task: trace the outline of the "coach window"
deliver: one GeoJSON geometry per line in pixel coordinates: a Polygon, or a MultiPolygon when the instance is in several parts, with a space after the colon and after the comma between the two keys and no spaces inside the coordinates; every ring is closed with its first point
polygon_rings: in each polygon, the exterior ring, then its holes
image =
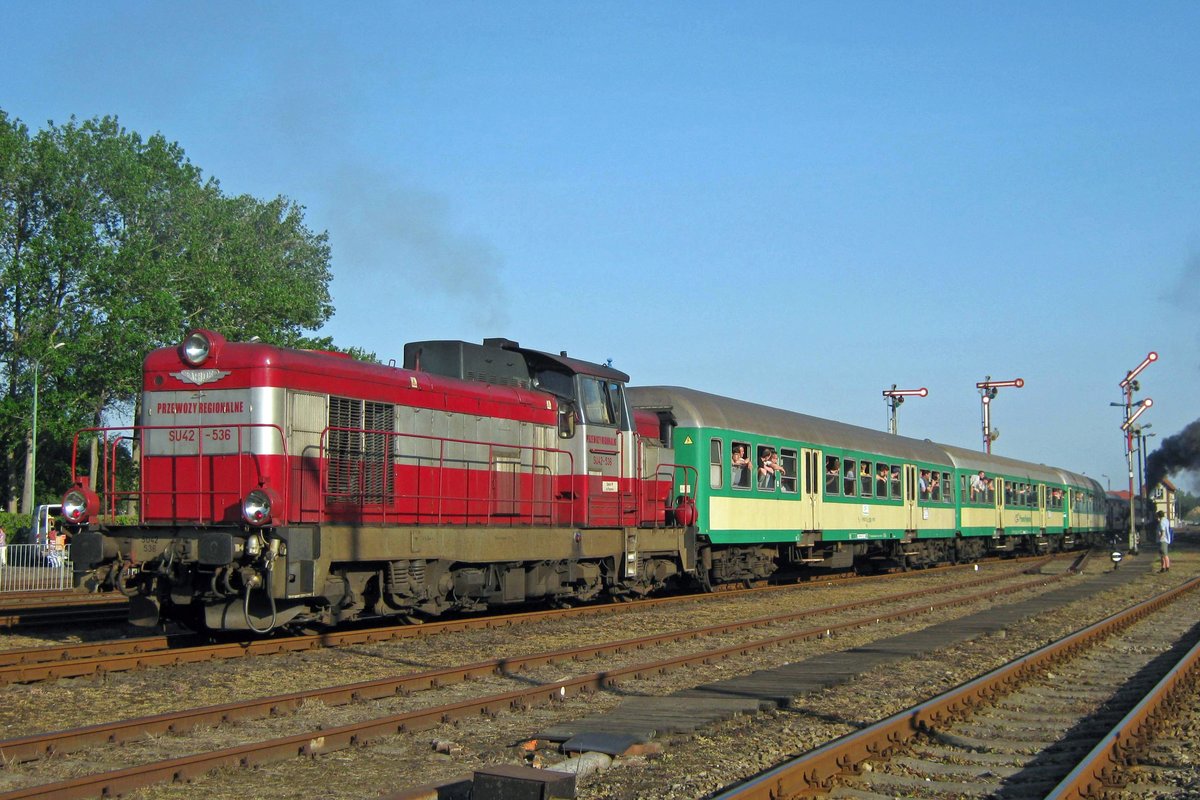
{"type": "Polygon", "coordinates": [[[953,503],[953,486],[951,473],[945,472],[941,473],[942,501],[948,503],[953,503]]]}
{"type": "Polygon", "coordinates": [[[710,484],[711,488],[718,489],[722,488],[723,484],[722,445],[722,440],[715,438],[710,438],[710,484]]]}
{"type": "Polygon", "coordinates": [[[781,480],[781,486],[784,493],[796,494],[798,489],[798,461],[796,449],[780,448],[780,462],[782,467],[781,480]]]}
{"type": "Polygon", "coordinates": [[[891,498],[899,501],[902,497],[902,468],[898,465],[893,465],[890,467],[891,489],[891,498]]]}
{"type": "Polygon", "coordinates": [[[856,461],[853,459],[844,459],[843,464],[843,494],[848,497],[852,497],[857,496],[856,485],[857,480],[856,471],[856,461]]]}
{"type": "Polygon", "coordinates": [[[889,475],[889,468],[887,464],[881,462],[876,464],[875,481],[875,495],[882,499],[888,498],[889,475]]]}
{"type": "Polygon", "coordinates": [[[825,493],[831,495],[839,495],[840,467],[840,458],[833,456],[827,456],[825,460],[825,493]]]}
{"type": "Polygon", "coordinates": [[[867,460],[860,461],[859,474],[859,482],[860,496],[868,498],[873,495],[872,489],[873,478],[872,467],[872,463],[867,460]]]}
{"type": "Polygon", "coordinates": [[[753,465],[750,459],[750,446],[748,442],[734,440],[732,444],[731,471],[731,486],[736,489],[749,489],[751,485],[751,478],[753,471],[753,465]]]}

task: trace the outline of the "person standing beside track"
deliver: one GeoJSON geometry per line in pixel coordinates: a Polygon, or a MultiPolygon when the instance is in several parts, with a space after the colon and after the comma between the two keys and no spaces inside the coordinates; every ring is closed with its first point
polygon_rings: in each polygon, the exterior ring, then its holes
{"type": "Polygon", "coordinates": [[[0,525],[0,567],[4,567],[7,563],[7,537],[5,529],[0,525]]]}
{"type": "Polygon", "coordinates": [[[1172,532],[1169,520],[1165,516],[1164,512],[1160,510],[1156,514],[1156,524],[1157,538],[1160,554],[1160,572],[1164,572],[1169,571],[1170,567],[1169,547],[1172,541],[1172,532]]]}

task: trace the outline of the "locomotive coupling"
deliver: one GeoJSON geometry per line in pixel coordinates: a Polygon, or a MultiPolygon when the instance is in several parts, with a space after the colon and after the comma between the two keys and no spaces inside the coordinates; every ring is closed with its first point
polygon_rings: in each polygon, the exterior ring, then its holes
{"type": "Polygon", "coordinates": [[[262,587],[264,583],[263,576],[258,570],[251,567],[244,567],[239,570],[239,576],[243,585],[247,589],[256,589],[262,587]]]}

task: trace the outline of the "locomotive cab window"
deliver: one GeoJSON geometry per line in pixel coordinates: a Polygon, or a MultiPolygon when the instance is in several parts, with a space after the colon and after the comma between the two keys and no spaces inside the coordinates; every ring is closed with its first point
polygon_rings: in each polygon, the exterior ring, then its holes
{"type": "Polygon", "coordinates": [[[586,423],[617,427],[621,427],[624,416],[624,401],[621,383],[588,376],[580,376],[579,380],[581,401],[586,423]]]}

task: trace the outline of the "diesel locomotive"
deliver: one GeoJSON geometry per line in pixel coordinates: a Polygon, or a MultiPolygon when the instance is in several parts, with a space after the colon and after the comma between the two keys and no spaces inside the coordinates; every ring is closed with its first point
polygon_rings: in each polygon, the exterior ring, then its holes
{"type": "Polygon", "coordinates": [[[341,354],[227,341],[214,331],[196,330],[181,343],[147,355],[137,425],[77,432],[74,452],[98,436],[105,456],[92,476],[77,459],[62,503],[77,584],[93,589],[114,589],[130,596],[130,621],[147,626],[174,620],[194,629],[256,631],[387,617],[416,619],[538,600],[557,603],[760,580],[782,571],[923,565],[972,559],[993,552],[1044,552],[1070,547],[1104,530],[1104,492],[1094,480],[1067,471],[897,436],[683,388],[627,386],[630,376],[605,365],[530,349],[505,339],[410,342],[401,366],[361,362],[341,354]],[[133,458],[136,477],[118,474],[133,458]]]}

